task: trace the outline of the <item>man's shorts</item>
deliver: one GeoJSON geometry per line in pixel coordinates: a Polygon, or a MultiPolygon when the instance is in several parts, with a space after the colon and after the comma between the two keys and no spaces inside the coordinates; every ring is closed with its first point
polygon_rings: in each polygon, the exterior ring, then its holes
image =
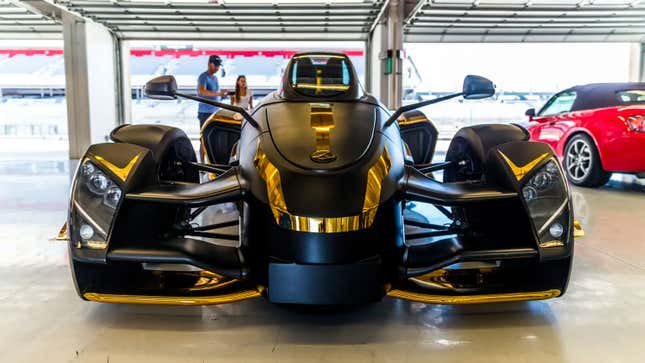
{"type": "Polygon", "coordinates": [[[206,121],[207,121],[211,114],[212,113],[198,113],[198,119],[200,123],[200,131],[201,129],[206,121]]]}

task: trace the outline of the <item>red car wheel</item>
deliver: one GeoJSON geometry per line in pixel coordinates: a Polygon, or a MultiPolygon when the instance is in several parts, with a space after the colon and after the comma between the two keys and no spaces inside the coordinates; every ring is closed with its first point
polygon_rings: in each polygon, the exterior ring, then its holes
{"type": "Polygon", "coordinates": [[[604,171],[602,166],[598,152],[592,140],[587,135],[581,134],[577,134],[567,142],[564,154],[564,165],[567,176],[571,183],[579,186],[592,187],[597,187],[605,184],[611,178],[611,173],[604,171]]]}

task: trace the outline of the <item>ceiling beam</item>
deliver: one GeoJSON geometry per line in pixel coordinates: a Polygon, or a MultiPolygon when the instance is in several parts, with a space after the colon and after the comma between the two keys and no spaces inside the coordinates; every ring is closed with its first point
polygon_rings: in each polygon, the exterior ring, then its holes
{"type": "Polygon", "coordinates": [[[340,3],[332,4],[324,3],[307,5],[297,4],[251,3],[247,5],[238,4],[230,5],[225,3],[215,4],[205,4],[185,3],[167,2],[161,1],[156,3],[134,2],[104,1],[62,1],[60,0],[56,2],[67,7],[79,7],[87,9],[168,9],[178,10],[185,9],[205,10],[207,11],[218,10],[234,12],[253,11],[278,11],[282,12],[297,11],[304,11],[323,12],[331,10],[346,11],[375,11],[378,7],[373,4],[369,3],[346,4],[340,3]]]}
{"type": "Polygon", "coordinates": [[[615,32],[610,34],[605,32],[599,33],[584,33],[580,32],[558,33],[538,33],[526,32],[522,33],[508,32],[474,33],[459,31],[450,31],[452,32],[415,33],[405,34],[405,41],[413,43],[438,43],[442,42],[455,43],[465,42],[468,43],[479,43],[483,42],[498,43],[539,42],[641,42],[645,42],[645,36],[641,34],[619,32],[615,32]]]}
{"type": "Polygon", "coordinates": [[[404,27],[413,22],[417,15],[421,10],[427,3],[429,1],[425,0],[417,0],[417,2],[410,12],[404,19],[403,23],[404,27]]]}
{"type": "Polygon", "coordinates": [[[368,34],[371,34],[382,19],[385,13],[389,7],[390,0],[385,0],[382,4],[378,13],[374,19],[373,19],[371,24],[369,28],[368,34]]]}
{"type": "Polygon", "coordinates": [[[8,2],[13,4],[16,6],[21,7],[35,14],[39,14],[46,18],[50,19],[57,22],[62,22],[62,15],[65,9],[48,1],[44,0],[7,0],[8,2]]]}
{"type": "Polygon", "coordinates": [[[645,3],[633,5],[626,4],[622,5],[614,3],[610,5],[588,5],[584,7],[557,5],[550,4],[548,5],[525,5],[512,3],[503,5],[498,4],[492,5],[470,5],[462,6],[454,4],[429,2],[421,9],[421,13],[442,11],[459,12],[512,12],[541,13],[545,12],[556,13],[574,12],[581,13],[608,12],[633,11],[645,11],[645,3]]]}
{"type": "Polygon", "coordinates": [[[206,40],[211,41],[230,41],[232,38],[240,41],[275,41],[273,40],[296,41],[309,40],[318,42],[335,41],[364,41],[366,37],[365,33],[335,33],[313,32],[304,33],[292,32],[242,32],[238,33],[224,32],[198,32],[192,31],[147,31],[136,32],[122,31],[118,33],[120,38],[124,40],[146,40],[169,41],[173,40],[192,41],[206,40]]]}

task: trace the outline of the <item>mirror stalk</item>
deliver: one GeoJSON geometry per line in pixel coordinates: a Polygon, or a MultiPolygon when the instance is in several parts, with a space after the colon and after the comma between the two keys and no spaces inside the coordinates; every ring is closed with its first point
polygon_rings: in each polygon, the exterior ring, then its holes
{"type": "Polygon", "coordinates": [[[246,110],[240,107],[216,101],[209,100],[207,99],[178,92],[174,91],[174,95],[177,96],[197,101],[203,103],[229,110],[230,111],[236,112],[241,114],[247,122],[249,122],[254,128],[259,129],[259,125],[246,110]]]}
{"type": "Polygon", "coordinates": [[[405,112],[436,103],[437,103],[454,98],[464,95],[464,91],[463,92],[457,93],[441,97],[412,104],[401,107],[395,111],[385,123],[383,128],[389,127],[392,124],[397,120],[399,116],[405,112]]]}

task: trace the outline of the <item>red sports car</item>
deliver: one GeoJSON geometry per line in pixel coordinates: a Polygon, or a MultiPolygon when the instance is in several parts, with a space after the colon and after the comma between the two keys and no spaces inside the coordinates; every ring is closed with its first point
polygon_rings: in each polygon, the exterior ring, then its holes
{"type": "Polygon", "coordinates": [[[645,83],[601,83],[573,87],[555,94],[536,114],[535,109],[528,109],[526,114],[529,118],[529,129],[532,140],[544,142],[550,144],[560,158],[570,182],[576,185],[591,187],[601,186],[609,180],[612,172],[631,173],[636,174],[640,177],[645,177],[645,83]]]}

